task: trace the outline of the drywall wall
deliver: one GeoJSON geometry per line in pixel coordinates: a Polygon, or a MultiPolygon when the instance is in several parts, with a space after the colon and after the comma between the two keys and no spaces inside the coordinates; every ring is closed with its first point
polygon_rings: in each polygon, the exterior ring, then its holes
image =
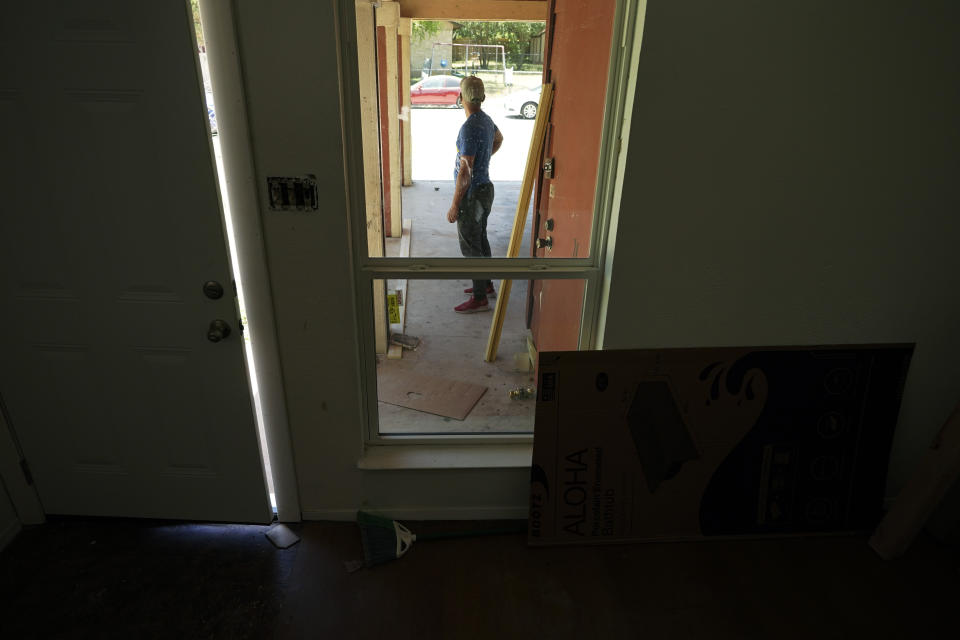
{"type": "Polygon", "coordinates": [[[888,493],[892,496],[960,396],[960,180],[960,40],[956,36],[960,5],[932,0],[914,2],[878,1],[788,0],[767,3],[701,0],[649,1],[646,15],[605,336],[604,348],[888,342],[917,342],[892,455],[888,493]]]}

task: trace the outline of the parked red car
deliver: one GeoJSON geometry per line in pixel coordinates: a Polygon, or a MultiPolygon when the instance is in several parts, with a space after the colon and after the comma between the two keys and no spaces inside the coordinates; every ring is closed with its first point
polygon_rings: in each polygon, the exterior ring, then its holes
{"type": "Polygon", "coordinates": [[[461,106],[460,95],[460,78],[448,75],[438,75],[425,78],[411,86],[411,105],[454,105],[461,106]]]}

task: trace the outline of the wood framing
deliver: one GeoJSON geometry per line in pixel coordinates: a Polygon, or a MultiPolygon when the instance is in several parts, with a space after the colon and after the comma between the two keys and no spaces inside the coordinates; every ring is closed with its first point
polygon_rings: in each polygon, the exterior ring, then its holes
{"type": "Polygon", "coordinates": [[[376,16],[378,31],[382,28],[385,46],[380,49],[384,56],[379,66],[381,87],[386,89],[386,113],[388,154],[386,154],[389,165],[384,172],[384,191],[389,190],[389,227],[387,235],[391,237],[402,237],[402,198],[401,194],[402,172],[400,160],[399,96],[398,85],[398,30],[400,14],[400,3],[384,1],[380,8],[376,9],[376,16]]]}
{"type": "MultiPolygon", "coordinates": [[[[366,213],[367,250],[370,257],[382,257],[384,253],[383,220],[380,168],[376,45],[375,34],[374,9],[369,2],[358,0],[356,6],[358,73],[364,180],[364,190],[366,213]]],[[[379,354],[387,353],[388,329],[385,298],[385,281],[373,280],[373,301],[375,321],[375,351],[379,354]]]]}
{"type": "Polygon", "coordinates": [[[544,0],[400,0],[401,15],[409,18],[429,20],[487,20],[510,21],[546,21],[548,1],[544,0]]]}
{"type": "Polygon", "coordinates": [[[412,186],[412,145],[410,88],[411,82],[410,49],[412,29],[411,19],[402,17],[399,21],[400,55],[400,95],[402,108],[401,133],[402,150],[401,154],[402,164],[403,186],[412,186]]]}
{"type": "Polygon", "coordinates": [[[385,236],[390,237],[392,208],[392,193],[389,187],[391,175],[390,148],[390,130],[388,102],[388,86],[384,80],[386,73],[386,54],[387,48],[385,27],[377,26],[376,33],[377,83],[378,87],[378,126],[379,130],[381,191],[384,232],[385,236]]]}
{"type": "MultiPolygon", "coordinates": [[[[399,295],[401,301],[399,305],[399,322],[395,323],[391,322],[389,328],[391,334],[403,334],[405,331],[405,320],[408,300],[407,293],[408,279],[405,278],[397,280],[387,280],[390,290],[395,290],[399,295]]],[[[412,235],[412,219],[408,218],[403,220],[403,231],[400,243],[399,252],[396,257],[405,258],[409,258],[412,235]]],[[[388,357],[390,357],[390,350],[388,350],[388,357]]],[[[402,357],[402,355],[397,355],[396,358],[402,357]]]]}
{"type": "MultiPolygon", "coordinates": [[[[523,231],[530,203],[534,181],[537,175],[553,97],[553,84],[543,84],[541,92],[540,104],[537,114],[533,133],[531,139],[511,236],[507,252],[507,258],[514,258],[518,256],[523,237],[523,231]]],[[[495,362],[513,280],[503,280],[498,296],[485,355],[485,362],[495,362]]]]}
{"type": "MultiPolygon", "coordinates": [[[[401,239],[399,257],[406,258],[410,258],[410,250],[412,239],[412,219],[408,218],[403,221],[403,231],[401,239]]],[[[400,333],[405,333],[405,320],[408,300],[407,291],[408,279],[404,278],[400,282],[398,286],[398,290],[401,296],[400,313],[400,333]]]]}

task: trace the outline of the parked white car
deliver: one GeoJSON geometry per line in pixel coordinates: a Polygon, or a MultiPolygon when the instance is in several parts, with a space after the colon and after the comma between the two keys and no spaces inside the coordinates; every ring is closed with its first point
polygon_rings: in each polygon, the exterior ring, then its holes
{"type": "Polygon", "coordinates": [[[534,89],[515,92],[507,96],[504,102],[504,107],[507,115],[517,115],[527,119],[534,119],[537,113],[540,96],[540,87],[534,89]]]}

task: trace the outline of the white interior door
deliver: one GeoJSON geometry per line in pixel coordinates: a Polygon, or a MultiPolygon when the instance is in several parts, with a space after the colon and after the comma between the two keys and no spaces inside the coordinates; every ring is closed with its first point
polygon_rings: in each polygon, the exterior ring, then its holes
{"type": "Polygon", "coordinates": [[[59,2],[19,2],[5,7],[0,26],[0,232],[0,389],[47,513],[266,522],[271,516],[243,352],[200,78],[187,1],[64,0],[59,2]],[[233,331],[220,343],[208,340],[209,325],[221,318],[233,331]],[[225,293],[219,300],[203,295],[206,280],[222,283],[225,293]]]}

